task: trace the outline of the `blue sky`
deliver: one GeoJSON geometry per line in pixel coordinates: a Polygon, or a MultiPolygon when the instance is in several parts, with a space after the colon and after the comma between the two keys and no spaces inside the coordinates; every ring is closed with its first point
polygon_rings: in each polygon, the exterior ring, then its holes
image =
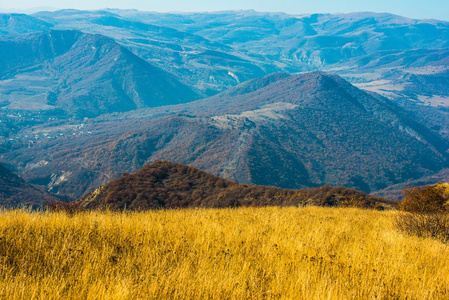
{"type": "Polygon", "coordinates": [[[316,0],[312,1],[294,0],[222,0],[218,1],[214,0],[146,0],[69,0],[24,0],[12,1],[0,0],[0,9],[6,10],[10,10],[14,9],[21,10],[38,7],[71,8],[82,9],[99,9],[107,7],[116,8],[133,8],[141,10],[166,12],[169,11],[213,11],[235,9],[253,9],[257,11],[285,12],[293,14],[314,13],[343,13],[359,11],[388,12],[414,18],[431,18],[449,21],[449,0],[337,0],[316,0]]]}

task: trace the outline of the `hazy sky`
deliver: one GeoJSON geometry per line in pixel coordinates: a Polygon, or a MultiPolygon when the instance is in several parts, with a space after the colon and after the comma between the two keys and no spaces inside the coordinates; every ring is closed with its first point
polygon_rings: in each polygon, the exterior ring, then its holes
{"type": "Polygon", "coordinates": [[[69,8],[84,9],[99,9],[107,7],[112,8],[134,8],[139,10],[164,12],[171,11],[212,11],[236,9],[253,9],[257,11],[285,12],[293,14],[314,13],[318,12],[323,13],[330,13],[362,11],[385,12],[393,13],[413,18],[431,18],[449,21],[449,0],[307,0],[218,0],[127,0],[20,0],[14,1],[0,0],[0,9],[7,10],[13,9],[22,10],[39,7],[69,8]]]}

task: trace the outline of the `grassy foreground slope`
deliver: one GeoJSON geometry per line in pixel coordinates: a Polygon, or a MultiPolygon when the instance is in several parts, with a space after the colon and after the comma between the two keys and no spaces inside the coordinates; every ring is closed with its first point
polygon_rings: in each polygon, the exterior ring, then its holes
{"type": "Polygon", "coordinates": [[[345,208],[268,208],[212,209],[161,210],[141,213],[110,213],[88,212],[71,217],[58,213],[31,213],[19,210],[2,212],[0,226],[0,298],[5,299],[449,299],[449,246],[436,241],[405,236],[392,229],[391,218],[394,213],[345,208]]]}

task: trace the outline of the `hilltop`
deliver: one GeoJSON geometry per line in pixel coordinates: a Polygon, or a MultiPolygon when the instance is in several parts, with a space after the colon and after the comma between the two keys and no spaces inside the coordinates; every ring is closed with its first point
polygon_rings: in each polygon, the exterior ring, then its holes
{"type": "Polygon", "coordinates": [[[166,161],[159,161],[146,165],[132,174],[127,173],[90,193],[76,202],[82,209],[90,209],[107,208],[113,210],[141,210],[163,208],[174,208],[203,207],[218,208],[248,206],[297,206],[310,205],[333,206],[354,206],[383,209],[394,206],[393,202],[380,198],[376,198],[359,191],[342,187],[333,187],[327,186],[319,188],[296,190],[289,190],[273,187],[239,184],[207,173],[195,168],[166,161]]]}
{"type": "Polygon", "coordinates": [[[52,29],[53,25],[34,17],[24,14],[10,14],[0,13],[0,35],[14,35],[26,33],[42,31],[52,29]]]}
{"type": "Polygon", "coordinates": [[[165,159],[199,168],[218,176],[241,183],[265,185],[294,189],[329,185],[340,185],[361,190],[368,193],[383,189],[389,186],[436,173],[447,166],[447,141],[417,121],[415,117],[388,99],[362,91],[338,76],[320,72],[298,74],[276,74],[252,80],[212,97],[181,105],[143,111],[130,117],[128,115],[87,123],[82,130],[92,132],[92,136],[79,134],[73,135],[62,127],[55,127],[51,134],[63,136],[33,144],[31,157],[28,148],[16,148],[3,156],[16,163],[23,161],[32,167],[23,169],[20,176],[33,183],[48,186],[52,192],[78,198],[126,172],[134,172],[148,162],[165,159]],[[52,174],[61,179],[55,183],[50,182],[52,174]],[[46,161],[46,165],[39,165],[38,161],[46,161]],[[49,153],[49,147],[56,156],[49,153]]]}
{"type": "Polygon", "coordinates": [[[107,36],[145,60],[173,75],[202,94],[210,96],[246,80],[278,72],[302,72],[320,70],[338,73],[353,83],[395,98],[414,100],[421,104],[427,103],[423,96],[437,95],[449,96],[444,90],[448,67],[447,54],[448,48],[449,22],[434,20],[416,20],[392,14],[363,12],[344,14],[318,14],[296,15],[247,11],[236,11],[184,14],[147,12],[132,10],[109,9],[101,11],[66,10],[37,12],[33,16],[5,14],[3,24],[0,17],[0,30],[9,35],[46,30],[51,28],[59,30],[74,30],[107,36]],[[423,83],[416,89],[411,86],[421,81],[432,81],[437,88],[430,92],[423,83]]]}
{"type": "Polygon", "coordinates": [[[200,97],[193,89],[183,84],[174,76],[142,59],[110,38],[96,34],[88,34],[73,30],[53,30],[42,32],[0,39],[0,79],[9,79],[8,85],[0,86],[0,93],[4,93],[4,100],[9,101],[5,108],[16,109],[29,109],[34,107],[35,110],[62,109],[66,115],[80,118],[97,116],[105,113],[122,112],[142,108],[177,104],[192,101],[200,97]],[[21,89],[27,89],[27,93],[21,93],[21,89]],[[30,90],[30,85],[36,89],[30,90]]]}
{"type": "Polygon", "coordinates": [[[54,12],[40,12],[32,15],[2,14],[0,20],[0,160],[13,166],[21,178],[50,192],[76,199],[126,172],[134,172],[148,162],[165,159],[193,166],[221,177],[241,183],[267,185],[293,189],[322,186],[326,184],[347,186],[371,193],[385,190],[388,196],[390,187],[428,178],[449,167],[448,58],[449,23],[436,20],[415,20],[395,15],[371,13],[294,15],[248,11],[182,14],[108,9],[96,11],[63,10],[54,12]]]}

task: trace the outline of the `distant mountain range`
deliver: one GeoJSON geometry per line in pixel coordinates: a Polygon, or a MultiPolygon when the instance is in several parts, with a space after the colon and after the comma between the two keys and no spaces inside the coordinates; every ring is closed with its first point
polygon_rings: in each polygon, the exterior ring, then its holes
{"type": "Polygon", "coordinates": [[[439,78],[433,81],[438,87],[439,95],[449,97],[446,90],[448,65],[447,54],[449,46],[449,22],[433,20],[415,20],[391,14],[366,13],[293,15],[278,13],[262,13],[251,11],[231,11],[227,12],[182,14],[143,12],[132,10],[115,10],[93,11],[63,10],[54,12],[39,12],[32,15],[2,15],[4,19],[13,18],[0,29],[8,35],[26,32],[38,32],[52,28],[59,30],[79,30],[83,32],[108,36],[140,57],[174,75],[182,82],[196,89],[204,96],[209,96],[250,79],[278,72],[299,72],[321,70],[337,73],[352,82],[398,98],[409,97],[426,104],[425,97],[430,94],[417,89],[406,89],[414,80],[407,77],[432,75],[439,78]]]}
{"type": "Polygon", "coordinates": [[[449,23],[435,20],[414,20],[394,15],[370,13],[294,15],[248,11],[185,14],[157,13],[112,9],[97,11],[65,10],[32,14],[0,14],[0,161],[11,165],[23,179],[52,193],[77,199],[126,172],[136,171],[146,163],[164,159],[197,167],[218,176],[242,183],[275,186],[292,189],[326,185],[343,185],[370,193],[398,196],[399,187],[411,182],[424,182],[437,174],[445,181],[448,166],[449,128],[449,23]]]}
{"type": "Polygon", "coordinates": [[[53,27],[53,25],[41,20],[28,15],[22,14],[4,14],[0,13],[0,35],[11,35],[42,31],[47,30],[53,27]]]}
{"type": "MultiPolygon", "coordinates": [[[[268,73],[284,71],[291,72],[313,71],[318,69],[337,73],[353,83],[368,84],[370,88],[383,93],[388,91],[390,96],[418,98],[422,94],[420,89],[414,89],[412,93],[401,93],[414,83],[406,77],[431,75],[438,78],[441,73],[444,79],[438,85],[439,94],[447,96],[447,72],[448,68],[447,53],[449,45],[449,22],[434,20],[416,20],[385,13],[368,13],[291,15],[279,13],[263,13],[252,11],[234,11],[210,13],[170,14],[120,10],[107,11],[128,19],[165,26],[188,32],[230,47],[241,56],[248,57],[268,73]],[[389,76],[392,71],[397,76],[389,76]]],[[[442,79],[436,79],[434,85],[442,79]]],[[[427,103],[422,97],[420,101],[427,103]]]]}
{"type": "MultiPolygon", "coordinates": [[[[45,76],[55,80],[54,86],[47,90],[41,90],[45,96],[41,104],[63,109],[68,116],[89,117],[94,117],[104,113],[127,111],[140,108],[183,103],[199,98],[198,94],[188,87],[179,82],[174,76],[138,57],[111,39],[98,35],[84,34],[78,31],[48,31],[41,33],[27,35],[0,40],[0,78],[13,78],[20,74],[26,74],[28,78],[33,77],[45,76]]],[[[13,107],[18,103],[25,105],[30,101],[37,101],[31,97],[18,97],[14,94],[8,100],[13,107]]],[[[23,83],[23,89],[29,81],[25,79],[23,83]]]]}
{"type": "MultiPolygon", "coordinates": [[[[30,157],[28,148],[19,148],[3,155],[17,164],[27,161],[21,175],[32,183],[51,187],[51,191],[77,198],[87,191],[101,185],[125,172],[133,171],[149,161],[165,159],[194,166],[225,178],[244,183],[279,186],[285,188],[300,188],[327,184],[348,186],[367,192],[376,191],[401,182],[429,175],[448,165],[448,141],[414,120],[410,114],[390,100],[379,96],[375,97],[353,86],[339,76],[318,72],[297,75],[277,74],[249,81],[215,96],[182,105],[161,108],[165,114],[118,120],[103,121],[86,125],[84,129],[94,133],[95,137],[87,135],[57,138],[35,144],[32,149],[34,155],[30,157]]],[[[57,127],[51,136],[57,135],[62,129],[57,127]]]]}

